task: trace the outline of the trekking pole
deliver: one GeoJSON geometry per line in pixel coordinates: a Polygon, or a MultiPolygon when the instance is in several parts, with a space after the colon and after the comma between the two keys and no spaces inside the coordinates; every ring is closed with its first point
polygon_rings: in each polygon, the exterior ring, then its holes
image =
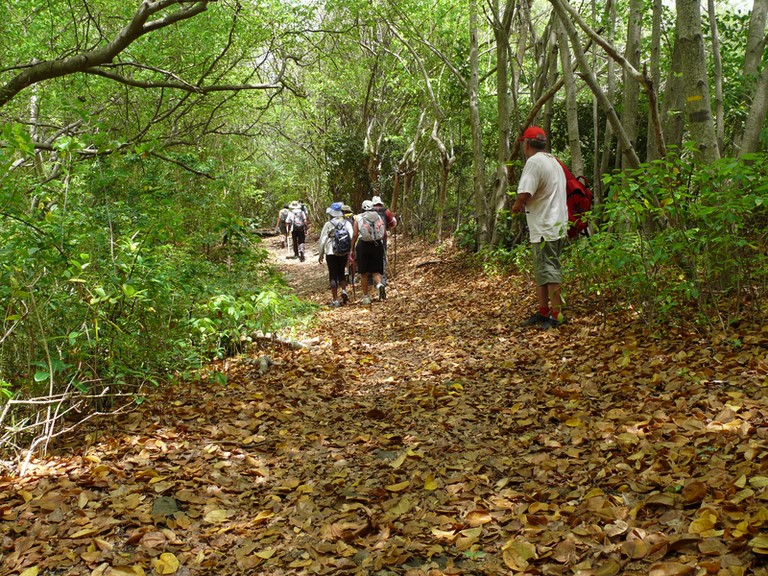
{"type": "Polygon", "coordinates": [[[397,225],[393,230],[394,249],[394,253],[392,269],[392,278],[394,279],[396,274],[397,252],[397,225]]]}

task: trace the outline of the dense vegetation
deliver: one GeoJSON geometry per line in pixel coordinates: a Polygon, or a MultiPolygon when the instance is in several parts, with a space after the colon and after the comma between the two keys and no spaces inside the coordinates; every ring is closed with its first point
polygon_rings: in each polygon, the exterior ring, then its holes
{"type": "MultiPolygon", "coordinates": [[[[273,227],[278,206],[297,197],[306,200],[317,223],[331,199],[356,205],[374,192],[382,195],[401,216],[404,234],[441,242],[452,235],[464,248],[479,250],[486,262],[528,267],[519,222],[508,215],[505,200],[520,164],[513,141],[529,116],[552,132],[552,149],[592,178],[599,201],[592,216],[592,236],[569,247],[569,277],[611,307],[633,307],[653,329],[685,321],[707,330],[764,321],[768,274],[768,167],[765,126],[755,150],[742,154],[738,146],[766,65],[765,41],[753,74],[745,74],[751,16],[736,10],[719,12],[721,72],[710,58],[710,77],[722,76],[723,138],[718,159],[703,161],[694,134],[683,130],[669,137],[664,156],[648,151],[651,103],[639,97],[632,143],[642,164],[629,167],[591,93],[579,84],[573,109],[562,91],[543,96],[557,82],[552,5],[545,3],[481,6],[480,27],[470,21],[477,3],[361,2],[302,3],[178,2],[54,1],[41,8],[32,0],[21,0],[2,6],[4,67],[0,72],[0,301],[3,305],[0,332],[0,446],[11,455],[42,447],[67,421],[141,401],[146,386],[158,386],[179,375],[190,377],[205,361],[241,351],[253,335],[275,331],[305,320],[312,307],[297,300],[271,268],[253,230],[273,227]],[[503,91],[497,87],[498,43],[505,38],[511,59],[503,91]],[[472,75],[478,74],[477,112],[479,141],[474,141],[472,75]],[[146,26],[139,35],[128,24],[142,16],[146,26]],[[575,147],[568,117],[574,113],[578,132],[575,147]],[[119,50],[100,59],[98,50],[119,44],[119,50]]],[[[682,93],[669,88],[678,72],[673,61],[674,15],[650,2],[643,24],[650,30],[650,13],[659,13],[669,41],[660,46],[659,66],[667,104],[682,93]]],[[[609,58],[597,50],[589,56],[617,111],[629,106],[609,58]]],[[[584,14],[618,46],[629,23],[606,13],[584,14]]],[[[681,114],[670,104],[665,129],[681,114]]],[[[701,23],[708,42],[715,42],[706,17],[701,23]]],[[[632,2],[617,5],[618,14],[629,14],[632,2]]],[[[652,51],[651,36],[643,38],[642,53],[652,51]]]]}

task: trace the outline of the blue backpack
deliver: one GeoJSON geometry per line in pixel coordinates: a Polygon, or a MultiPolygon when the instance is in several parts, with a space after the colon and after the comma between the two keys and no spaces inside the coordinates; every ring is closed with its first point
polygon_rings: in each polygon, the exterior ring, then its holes
{"type": "Polygon", "coordinates": [[[351,249],[351,239],[346,224],[346,220],[342,219],[338,219],[333,222],[334,228],[332,232],[332,250],[335,255],[341,255],[348,254],[351,249]]]}

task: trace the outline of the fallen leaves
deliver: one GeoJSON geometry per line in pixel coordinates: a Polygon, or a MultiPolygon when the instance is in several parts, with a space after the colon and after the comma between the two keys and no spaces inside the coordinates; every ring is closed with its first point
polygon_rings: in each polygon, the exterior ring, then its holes
{"type": "Polygon", "coordinates": [[[248,362],[230,363],[226,388],[204,382],[179,384],[145,405],[123,430],[98,438],[85,451],[78,442],[38,466],[38,476],[24,479],[0,478],[0,574],[30,576],[52,573],[122,576],[253,573],[318,574],[340,573],[425,575],[518,573],[589,576],[766,575],[768,516],[768,392],[764,351],[768,332],[744,336],[741,349],[680,332],[674,339],[649,339],[629,325],[613,332],[591,322],[585,309],[555,335],[509,329],[523,313],[508,302],[531,300],[520,280],[483,277],[452,262],[398,278],[387,302],[360,316],[355,306],[330,311],[313,330],[327,343],[300,350],[269,350],[274,365],[261,375],[248,362]],[[516,298],[495,297],[502,290],[516,298]],[[347,336],[337,336],[340,322],[347,336]]]}

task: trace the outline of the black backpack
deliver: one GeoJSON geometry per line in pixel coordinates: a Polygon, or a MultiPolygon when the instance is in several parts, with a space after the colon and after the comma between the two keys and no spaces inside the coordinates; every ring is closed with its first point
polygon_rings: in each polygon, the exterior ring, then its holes
{"type": "Polygon", "coordinates": [[[334,228],[331,233],[332,243],[332,250],[335,255],[341,255],[348,254],[351,249],[351,239],[346,224],[346,220],[340,219],[333,222],[334,228]]]}

